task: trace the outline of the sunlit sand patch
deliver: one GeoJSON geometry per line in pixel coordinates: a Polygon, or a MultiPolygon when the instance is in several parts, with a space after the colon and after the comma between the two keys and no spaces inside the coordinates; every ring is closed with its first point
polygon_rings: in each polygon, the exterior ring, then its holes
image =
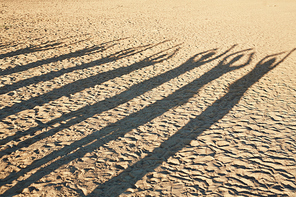
{"type": "Polygon", "coordinates": [[[3,1],[0,7],[0,141],[0,195],[31,196],[187,196],[195,195],[206,196],[258,196],[276,195],[295,196],[295,108],[295,50],[295,2],[286,0],[236,2],[232,0],[186,1],[107,1],[29,1],[18,0],[14,1],[3,1]],[[275,69],[263,70],[274,65],[275,69]],[[255,69],[258,65],[264,69],[255,69]]]}

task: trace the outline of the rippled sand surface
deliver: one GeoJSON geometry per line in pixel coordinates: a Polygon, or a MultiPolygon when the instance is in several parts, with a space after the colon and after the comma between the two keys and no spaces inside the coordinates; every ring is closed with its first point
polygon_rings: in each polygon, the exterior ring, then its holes
{"type": "Polygon", "coordinates": [[[181,0],[30,0],[2,0],[0,4],[0,177],[0,196],[292,196],[296,196],[296,22],[296,2],[292,0],[181,0]]]}

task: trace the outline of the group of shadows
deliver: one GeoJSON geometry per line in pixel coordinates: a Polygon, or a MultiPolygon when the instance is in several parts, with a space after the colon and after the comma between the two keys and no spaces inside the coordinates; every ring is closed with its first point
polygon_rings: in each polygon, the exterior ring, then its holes
{"type": "MultiPolygon", "coordinates": [[[[216,60],[221,59],[211,70],[164,98],[134,113],[91,134],[40,159],[35,160],[27,167],[9,175],[0,182],[0,187],[9,184],[34,169],[41,168],[25,180],[20,181],[3,193],[2,196],[9,196],[24,189],[61,166],[81,157],[86,154],[111,141],[123,136],[132,130],[150,121],[171,109],[186,103],[205,85],[227,73],[246,66],[252,62],[254,54],[251,49],[232,52],[236,46],[234,45],[225,51],[218,54],[217,49],[208,50],[195,55],[179,66],[164,73],[131,86],[128,90],[114,96],[63,115],[46,123],[38,122],[38,126],[30,128],[25,131],[19,131],[14,134],[1,140],[0,145],[4,145],[10,141],[20,141],[17,145],[7,148],[0,153],[0,157],[11,154],[19,149],[29,146],[37,141],[53,135],[62,130],[103,112],[112,109],[165,83],[191,70],[216,60]],[[247,61],[238,65],[233,65],[243,57],[247,57],[247,61]],[[24,135],[34,136],[23,141],[19,139],[24,135]],[[35,133],[44,128],[51,128],[39,134],[35,133]],[[56,159],[46,167],[41,166],[56,159]],[[60,122],[58,127],[50,127],[60,122]],[[64,159],[57,159],[59,157],[64,159]]],[[[179,130],[151,152],[146,157],[131,165],[118,175],[97,187],[89,196],[97,196],[97,192],[103,196],[107,196],[112,193],[113,197],[122,193],[127,189],[131,187],[147,173],[152,171],[186,145],[190,144],[190,140],[181,140],[186,138],[193,139],[206,130],[228,113],[239,101],[245,92],[264,75],[284,61],[295,49],[290,51],[267,56],[260,60],[250,72],[230,84],[227,93],[207,108],[199,115],[179,130]],[[122,180],[129,174],[136,174],[128,182],[123,184],[122,180]],[[148,168],[142,169],[143,164],[149,164],[148,168]],[[155,160],[157,154],[159,161],[155,160]],[[138,169],[142,170],[140,174],[138,169]]],[[[162,62],[171,58],[180,50],[180,45],[175,45],[128,66],[111,70],[68,84],[39,96],[14,104],[10,107],[5,107],[0,110],[0,118],[2,122],[7,117],[27,109],[31,109],[62,97],[67,96],[110,80],[130,73],[136,70],[162,62]]],[[[0,88],[0,93],[4,94],[28,85],[50,80],[73,71],[92,67],[130,57],[169,41],[165,41],[157,44],[129,48],[109,55],[95,61],[78,66],[50,72],[42,75],[19,81],[11,85],[6,85],[0,88]]],[[[1,75],[6,75],[37,67],[46,64],[64,60],[64,59],[102,52],[120,42],[120,39],[93,47],[87,48],[71,53],[19,66],[1,71],[1,75]]],[[[55,47],[60,47],[61,43],[46,43],[41,46],[36,46],[0,55],[0,58],[10,57],[16,55],[51,49],[55,47]]],[[[81,196],[85,196],[81,191],[77,191],[81,196]]]]}

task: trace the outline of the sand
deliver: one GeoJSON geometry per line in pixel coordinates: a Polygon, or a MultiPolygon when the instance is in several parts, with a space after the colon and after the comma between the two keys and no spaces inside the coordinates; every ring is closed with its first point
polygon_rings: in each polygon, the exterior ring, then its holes
{"type": "Polygon", "coordinates": [[[0,5],[0,99],[0,196],[296,196],[296,50],[296,2],[292,0],[147,0],[1,0],[0,5]]]}

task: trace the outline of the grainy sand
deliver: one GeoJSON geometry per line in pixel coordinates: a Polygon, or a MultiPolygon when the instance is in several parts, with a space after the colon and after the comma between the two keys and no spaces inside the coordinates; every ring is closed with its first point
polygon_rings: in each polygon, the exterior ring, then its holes
{"type": "Polygon", "coordinates": [[[291,0],[89,0],[0,0],[0,137],[0,196],[225,196],[296,196],[296,24],[296,1],[291,0]]]}

